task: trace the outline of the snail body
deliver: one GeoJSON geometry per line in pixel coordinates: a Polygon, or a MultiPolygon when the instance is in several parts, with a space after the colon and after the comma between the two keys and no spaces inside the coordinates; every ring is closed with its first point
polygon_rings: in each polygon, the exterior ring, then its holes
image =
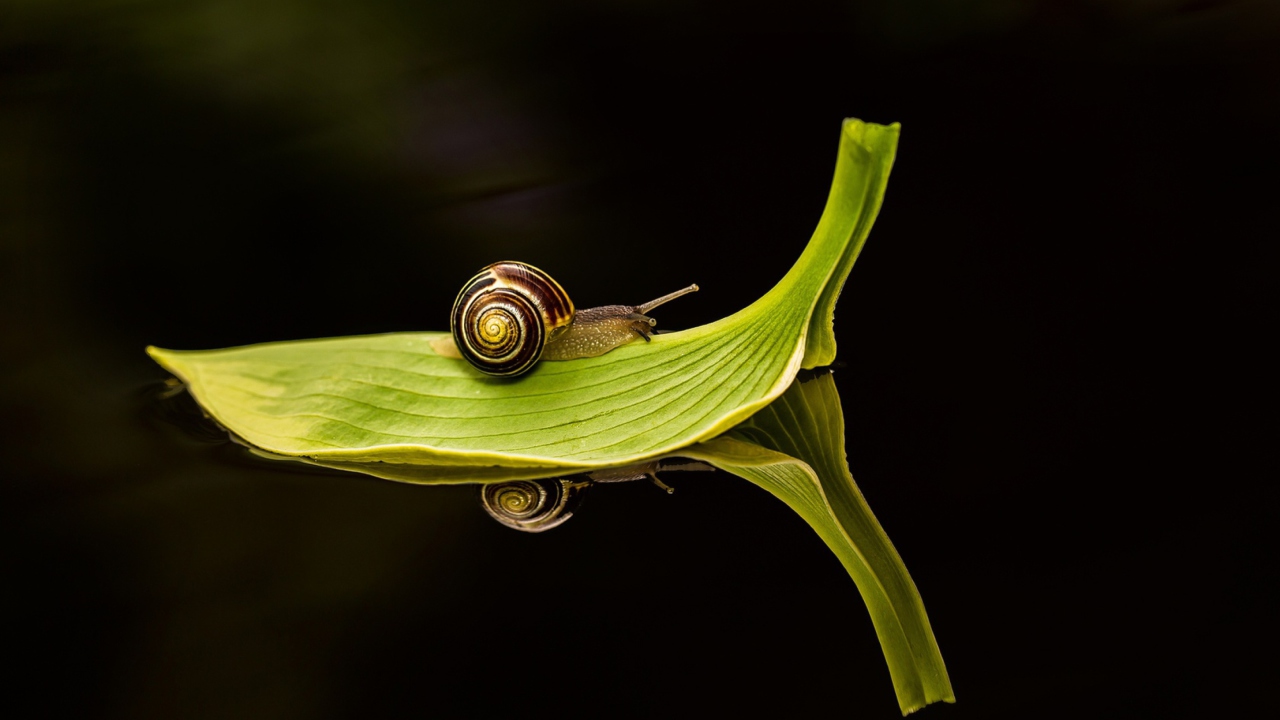
{"type": "Polygon", "coordinates": [[[525,263],[506,261],[488,266],[466,283],[455,301],[451,315],[452,338],[456,353],[482,372],[496,376],[514,377],[527,372],[541,359],[556,361],[598,356],[639,338],[649,341],[657,322],[644,313],[668,301],[698,289],[696,284],[639,306],[615,305],[577,310],[563,288],[545,272],[525,263]]]}

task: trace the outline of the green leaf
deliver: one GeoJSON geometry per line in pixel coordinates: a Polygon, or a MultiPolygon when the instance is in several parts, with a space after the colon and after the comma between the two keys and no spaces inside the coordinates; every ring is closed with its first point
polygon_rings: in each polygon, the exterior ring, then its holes
{"type": "Polygon", "coordinates": [[[530,373],[512,381],[484,376],[463,361],[437,355],[430,344],[445,333],[405,333],[265,344],[224,350],[186,352],[147,348],[153,358],[184,381],[196,400],[218,422],[250,444],[276,454],[332,461],[505,466],[580,467],[628,463],[659,456],[726,431],[769,403],[789,386],[799,368],[829,363],[836,352],[831,320],[836,298],[878,211],[895,153],[899,128],[848,120],[844,123],[831,193],[819,225],[799,260],[775,287],[749,307],[715,323],[625,346],[597,358],[541,363],[530,373]]]}
{"type": "Polygon", "coordinates": [[[811,526],[837,556],[857,585],[870,614],[887,662],[900,707],[904,715],[935,701],[955,702],[948,675],[918,591],[895,548],[875,518],[849,472],[845,454],[843,416],[835,384],[829,373],[807,382],[796,382],[784,395],[724,436],[685,449],[679,454],[706,462],[756,483],[786,503],[811,526]]]}

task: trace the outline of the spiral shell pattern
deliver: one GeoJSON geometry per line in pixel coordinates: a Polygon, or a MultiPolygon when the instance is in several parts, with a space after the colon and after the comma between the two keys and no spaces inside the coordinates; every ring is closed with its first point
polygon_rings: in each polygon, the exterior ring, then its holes
{"type": "Polygon", "coordinates": [[[573,321],[574,307],[567,294],[557,282],[541,270],[523,263],[507,261],[488,266],[464,285],[455,302],[451,315],[451,328],[455,343],[463,357],[484,373],[499,376],[516,376],[530,369],[541,356],[545,343],[573,321]]]}
{"type": "Polygon", "coordinates": [[[558,478],[546,480],[520,480],[481,486],[481,503],[490,516],[507,527],[526,532],[541,532],[558,526],[568,520],[579,502],[587,483],[574,483],[567,479],[558,478]]]}

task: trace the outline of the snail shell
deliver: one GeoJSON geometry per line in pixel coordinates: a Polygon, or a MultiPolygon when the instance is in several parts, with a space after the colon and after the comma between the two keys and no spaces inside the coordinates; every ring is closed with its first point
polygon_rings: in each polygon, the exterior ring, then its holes
{"type": "Polygon", "coordinates": [[[507,527],[526,532],[541,532],[559,526],[570,518],[582,499],[584,490],[590,486],[590,482],[577,482],[564,478],[521,480],[481,486],[481,503],[490,516],[507,527]]]}
{"type": "Polygon", "coordinates": [[[525,263],[506,261],[489,265],[464,285],[455,302],[451,315],[451,330],[459,353],[476,368],[487,374],[499,376],[518,376],[534,365],[542,355],[545,345],[573,322],[574,307],[566,291],[545,272],[525,263]]]}

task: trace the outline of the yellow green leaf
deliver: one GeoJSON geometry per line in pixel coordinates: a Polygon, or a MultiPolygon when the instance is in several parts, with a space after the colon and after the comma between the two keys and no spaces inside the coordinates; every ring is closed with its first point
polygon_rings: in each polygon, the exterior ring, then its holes
{"type": "Polygon", "coordinates": [[[445,333],[417,332],[273,343],[210,351],[147,350],[156,361],[180,378],[210,417],[249,443],[271,453],[330,461],[526,467],[581,467],[627,463],[660,456],[726,431],[781,395],[801,368],[829,363],[836,353],[831,318],[836,298],[878,212],[895,154],[899,128],[849,119],[843,125],[832,189],[816,231],[798,261],[776,286],[750,306],[717,322],[622,347],[599,357],[541,364],[516,380],[485,377],[462,360],[438,355],[431,345],[445,333]]]}

